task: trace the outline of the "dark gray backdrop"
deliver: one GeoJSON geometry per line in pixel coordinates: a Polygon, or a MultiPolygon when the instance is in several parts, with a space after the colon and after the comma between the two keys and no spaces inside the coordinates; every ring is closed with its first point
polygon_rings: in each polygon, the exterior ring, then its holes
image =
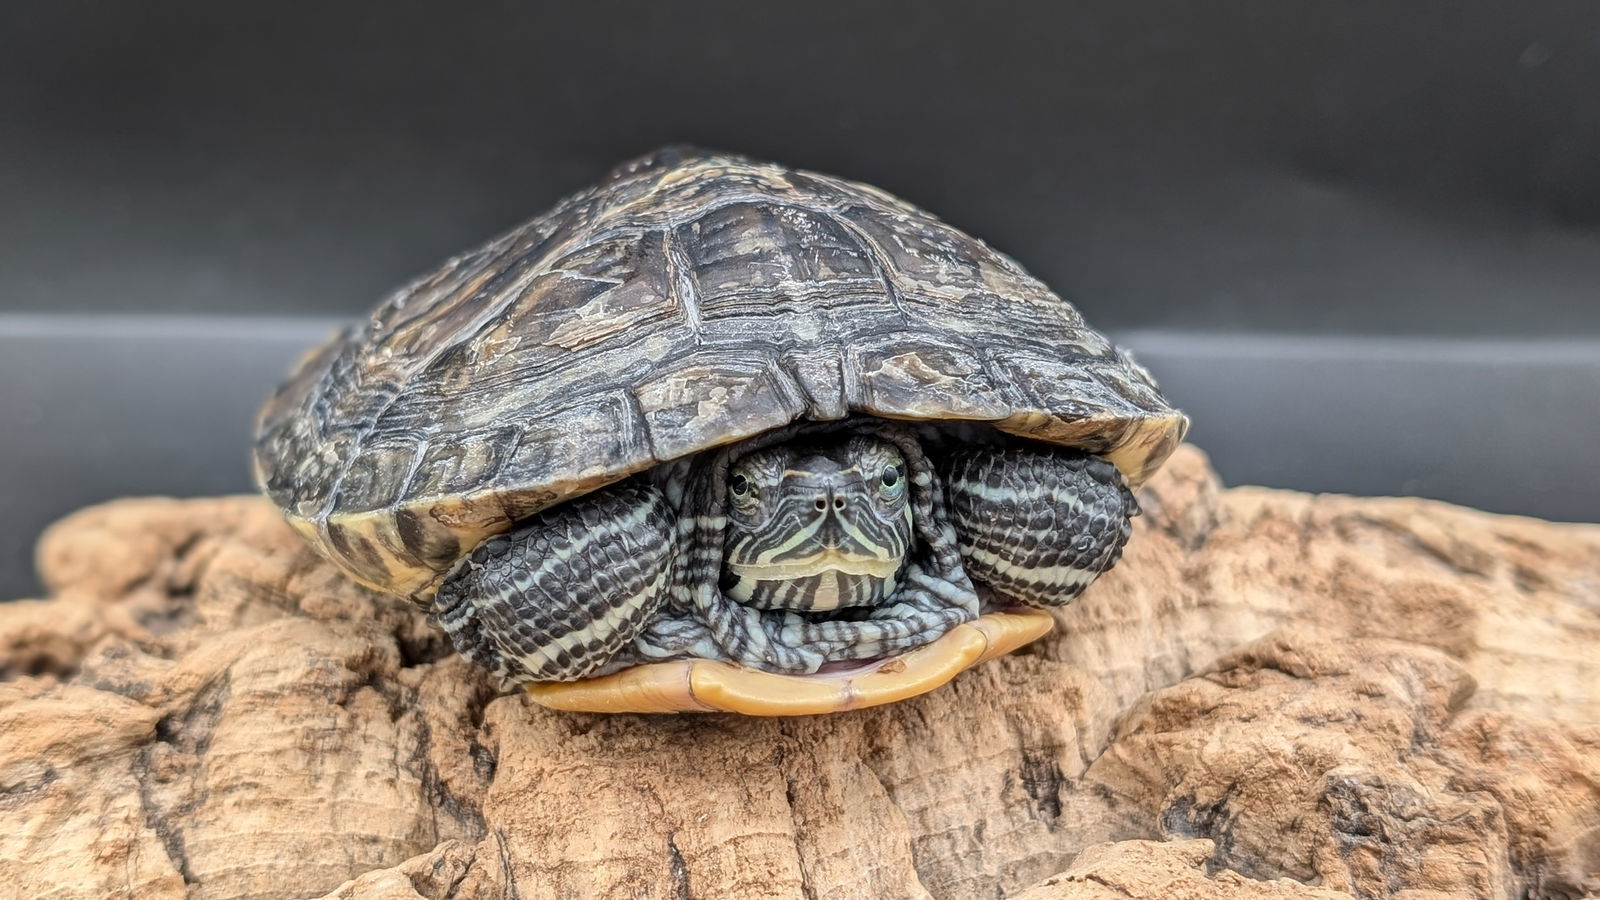
{"type": "Polygon", "coordinates": [[[1196,420],[1194,434],[1230,481],[1370,493],[1411,493],[1563,519],[1600,520],[1600,4],[1584,2],[923,3],[689,4],[18,3],[0,10],[0,596],[28,590],[27,545],[44,521],[85,502],[126,493],[245,490],[248,416],[295,351],[339,317],[358,315],[390,287],[538,211],[623,158],[682,139],[864,179],[900,193],[1015,255],[1143,357],[1196,420]]]}

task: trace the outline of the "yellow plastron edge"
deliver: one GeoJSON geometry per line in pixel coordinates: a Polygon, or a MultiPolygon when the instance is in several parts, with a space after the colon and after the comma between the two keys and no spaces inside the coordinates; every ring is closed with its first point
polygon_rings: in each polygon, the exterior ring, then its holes
{"type": "Polygon", "coordinates": [[[1039,609],[988,613],[974,621],[959,625],[935,641],[887,661],[869,671],[831,675],[792,676],[763,672],[715,660],[678,660],[639,666],[605,676],[566,683],[531,683],[526,688],[535,702],[559,710],[620,713],[725,711],[758,716],[812,715],[869,707],[916,696],[940,686],[968,668],[1022,646],[1050,632],[1055,620],[1039,609]]]}

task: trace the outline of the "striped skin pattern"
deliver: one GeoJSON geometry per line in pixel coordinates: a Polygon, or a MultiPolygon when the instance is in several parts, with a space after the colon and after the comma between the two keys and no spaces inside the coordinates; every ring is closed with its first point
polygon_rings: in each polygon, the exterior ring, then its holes
{"type": "Polygon", "coordinates": [[[937,470],[909,428],[870,420],[784,431],[698,458],[692,465],[621,483],[539,514],[521,528],[480,545],[441,587],[435,602],[436,616],[460,651],[511,685],[528,680],[568,680],[613,672],[639,663],[687,657],[725,660],[768,671],[804,675],[834,663],[896,655],[931,641],[983,611],[982,593],[994,605],[1060,606],[1070,601],[1118,559],[1138,506],[1117,468],[1099,457],[1054,448],[1007,445],[958,446],[941,450],[937,470]],[[795,536],[804,532],[806,504],[783,517],[784,475],[789,474],[793,500],[815,498],[819,471],[827,487],[866,486],[863,477],[895,466],[904,466],[905,490],[869,500],[885,507],[882,522],[910,523],[882,551],[901,556],[896,584],[881,597],[822,613],[809,600],[769,595],[763,607],[727,589],[729,552],[757,559],[775,547],[796,548],[795,536]],[[767,487],[771,510],[764,515],[748,497],[750,486],[767,487]],[[745,493],[730,489],[734,474],[747,480],[745,493]]]}
{"type": "Polygon", "coordinates": [[[978,617],[982,604],[959,559],[956,535],[934,469],[911,430],[869,419],[831,425],[787,429],[697,459],[692,466],[665,468],[655,480],[635,478],[539,514],[511,533],[487,541],[455,568],[435,596],[434,614],[460,652],[497,675],[506,686],[529,680],[561,681],[604,674],[643,662],[690,657],[726,660],[769,671],[793,674],[816,672],[827,664],[895,655],[934,640],[955,625],[978,617]],[[894,592],[882,603],[821,614],[781,609],[765,610],[736,601],[720,588],[730,510],[729,471],[745,455],[815,457],[813,437],[846,436],[836,451],[855,446],[858,457],[903,460],[908,477],[903,510],[910,510],[914,538],[894,592]],[[797,436],[806,438],[796,453],[784,445],[797,436]]]}
{"type": "Polygon", "coordinates": [[[658,617],[639,644],[643,659],[656,660],[691,655],[730,660],[769,671],[792,674],[812,673],[830,663],[894,655],[929,642],[958,624],[978,617],[981,603],[960,562],[954,532],[933,467],[911,430],[878,420],[859,419],[838,423],[782,429],[716,453],[695,470],[684,498],[697,512],[679,519],[684,552],[672,608],[688,612],[684,618],[658,617]],[[904,569],[899,588],[887,602],[868,609],[848,610],[820,617],[786,610],[763,611],[734,601],[719,589],[724,531],[728,521],[727,479],[730,466],[741,456],[802,436],[808,439],[848,430],[875,436],[895,446],[907,463],[916,547],[904,569]]]}
{"type": "Polygon", "coordinates": [[[435,618],[460,652],[510,685],[529,680],[565,681],[593,675],[639,634],[665,601],[675,547],[673,515],[660,491],[649,485],[631,481],[595,492],[580,500],[537,514],[517,529],[482,543],[458,565],[435,596],[435,618]]]}
{"type": "Polygon", "coordinates": [[[709,454],[688,468],[662,473],[659,486],[637,477],[539,514],[517,530],[483,543],[454,571],[435,597],[435,615],[459,650],[510,685],[529,680],[561,681],[608,673],[643,662],[687,657],[722,659],[769,671],[803,675],[833,663],[895,655],[929,642],[982,611],[977,584],[1003,605],[1056,606],[1069,602],[1118,559],[1137,506],[1120,473],[1104,459],[1072,451],[1015,446],[964,446],[943,451],[937,471],[909,429],[884,423],[856,422],[844,427],[782,431],[772,439],[709,454]],[[895,562],[896,581],[877,594],[821,612],[802,578],[794,596],[778,589],[754,602],[727,588],[729,560],[777,559],[774,549],[815,557],[821,528],[808,528],[808,520],[826,521],[840,510],[814,508],[819,485],[823,491],[854,488],[848,502],[877,504],[856,513],[877,523],[866,544],[895,562]],[[906,474],[900,491],[884,491],[882,474],[890,468],[906,474]],[[731,489],[735,475],[745,478],[745,491],[731,489]],[[794,540],[810,530],[811,542],[794,540]]]}
{"type": "Polygon", "coordinates": [[[735,464],[729,474],[729,521],[724,540],[722,590],[733,600],[753,608],[819,612],[878,605],[894,593],[913,538],[907,466],[902,454],[890,443],[865,435],[853,435],[821,444],[787,443],[746,455],[735,464]]]}
{"type": "Polygon", "coordinates": [[[1075,598],[1100,574],[1114,566],[1131,531],[1130,516],[1137,514],[1137,503],[1115,466],[1098,457],[1071,451],[1014,447],[1002,448],[962,448],[944,456],[941,467],[959,539],[959,549],[971,579],[1013,602],[1036,607],[1062,606],[1075,598]]]}

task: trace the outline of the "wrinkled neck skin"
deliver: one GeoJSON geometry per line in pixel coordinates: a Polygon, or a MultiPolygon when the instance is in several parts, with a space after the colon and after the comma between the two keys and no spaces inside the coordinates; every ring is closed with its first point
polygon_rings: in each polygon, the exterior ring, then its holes
{"type": "Polygon", "coordinates": [[[981,603],[963,568],[938,479],[913,429],[892,423],[861,419],[793,427],[659,469],[652,476],[679,513],[679,541],[671,600],[632,647],[606,668],[612,671],[642,662],[688,656],[748,662],[758,658],[767,670],[804,675],[839,661],[872,661],[906,652],[979,615],[981,603]]]}

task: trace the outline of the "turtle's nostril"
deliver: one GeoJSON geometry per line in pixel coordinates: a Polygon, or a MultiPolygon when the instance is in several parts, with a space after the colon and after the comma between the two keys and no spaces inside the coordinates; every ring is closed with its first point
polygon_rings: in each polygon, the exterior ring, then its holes
{"type": "Polygon", "coordinates": [[[823,498],[819,497],[814,500],[814,508],[820,511],[827,509],[827,501],[823,498]]]}
{"type": "Polygon", "coordinates": [[[833,508],[837,511],[842,511],[846,509],[847,505],[845,498],[841,497],[836,497],[833,501],[833,508]]]}

